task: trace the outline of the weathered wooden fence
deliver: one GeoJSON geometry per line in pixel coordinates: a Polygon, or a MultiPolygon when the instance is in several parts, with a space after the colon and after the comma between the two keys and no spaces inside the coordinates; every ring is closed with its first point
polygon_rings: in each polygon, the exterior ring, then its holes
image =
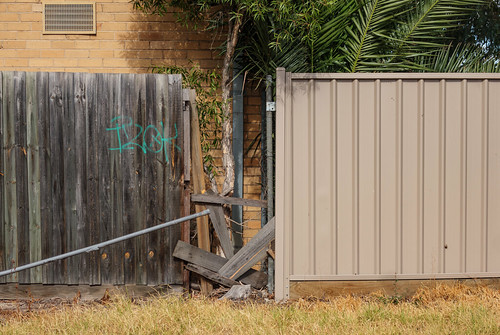
{"type": "MultiPolygon", "coordinates": [[[[0,76],[0,219],[0,269],[6,269],[56,255],[116,237],[181,216],[184,173],[183,154],[183,123],[181,78],[177,75],[162,75],[2,72],[0,76]]],[[[162,231],[120,243],[86,255],[81,255],[4,278],[0,278],[2,282],[61,284],[179,284],[183,282],[180,266],[172,257],[172,251],[180,237],[180,227],[172,227],[162,231]]]]}

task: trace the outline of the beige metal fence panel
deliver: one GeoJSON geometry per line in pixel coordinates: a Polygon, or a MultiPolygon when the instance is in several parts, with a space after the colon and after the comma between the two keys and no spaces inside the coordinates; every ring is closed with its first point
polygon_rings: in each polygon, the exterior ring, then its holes
{"type": "Polygon", "coordinates": [[[290,74],[281,69],[277,72],[277,235],[276,292],[278,298],[287,298],[291,281],[460,278],[500,276],[500,116],[500,76],[496,74],[290,74]]]}

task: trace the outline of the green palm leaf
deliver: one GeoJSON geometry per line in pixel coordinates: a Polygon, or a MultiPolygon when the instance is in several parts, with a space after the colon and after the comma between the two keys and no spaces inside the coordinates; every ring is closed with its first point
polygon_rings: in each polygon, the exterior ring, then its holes
{"type": "Polygon", "coordinates": [[[353,18],[351,26],[347,27],[348,37],[345,42],[343,50],[346,61],[345,68],[348,72],[369,71],[373,69],[373,65],[379,62],[390,55],[385,53],[387,40],[383,37],[389,35],[394,26],[395,19],[401,14],[409,0],[366,0],[353,18]]]}
{"type": "Polygon", "coordinates": [[[462,44],[455,46],[447,46],[431,54],[417,58],[417,65],[421,67],[420,71],[431,72],[469,72],[473,73],[480,72],[500,72],[500,60],[494,58],[486,55],[484,50],[479,46],[467,44],[462,44]]]}
{"type": "Polygon", "coordinates": [[[469,17],[471,13],[477,5],[485,4],[486,0],[425,0],[423,1],[411,1],[409,9],[405,12],[405,16],[398,26],[392,37],[397,44],[396,49],[396,54],[405,54],[419,52],[444,46],[446,38],[446,32],[455,29],[469,17]]]}

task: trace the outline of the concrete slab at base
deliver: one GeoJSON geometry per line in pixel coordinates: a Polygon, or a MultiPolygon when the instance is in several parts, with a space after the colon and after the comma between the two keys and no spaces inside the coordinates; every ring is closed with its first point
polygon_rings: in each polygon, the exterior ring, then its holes
{"type": "Polygon", "coordinates": [[[500,278],[467,279],[447,280],[398,280],[364,281],[300,281],[290,282],[290,299],[295,299],[311,297],[322,298],[326,298],[344,295],[363,295],[379,291],[389,296],[399,296],[408,297],[414,294],[419,288],[426,287],[432,288],[441,285],[449,285],[462,284],[474,286],[486,286],[495,289],[500,289],[500,278]]]}
{"type": "Polygon", "coordinates": [[[51,285],[33,284],[29,285],[9,284],[0,285],[0,300],[44,299],[58,298],[65,299],[73,299],[80,293],[80,300],[93,300],[103,298],[107,290],[109,294],[118,293],[124,294],[133,297],[144,297],[158,293],[183,293],[183,286],[161,286],[121,285],[117,286],[111,285],[92,286],[88,285],[51,285]]]}

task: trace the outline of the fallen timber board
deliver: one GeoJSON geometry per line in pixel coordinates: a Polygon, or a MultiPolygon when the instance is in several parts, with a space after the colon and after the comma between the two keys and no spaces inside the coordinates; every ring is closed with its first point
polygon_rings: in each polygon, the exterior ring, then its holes
{"type": "MultiPolygon", "coordinates": [[[[219,271],[228,261],[228,259],[219,256],[201,249],[180,240],[177,244],[173,254],[174,257],[181,259],[187,262],[195,264],[215,272],[219,271]]],[[[267,275],[261,271],[257,271],[253,269],[250,269],[240,277],[238,280],[245,284],[249,284],[253,287],[259,289],[263,288],[267,283],[267,275]]]]}
{"type": "Polygon", "coordinates": [[[216,233],[219,238],[222,249],[224,252],[225,256],[229,259],[234,256],[234,252],[227,227],[224,212],[222,206],[210,205],[205,206],[210,210],[210,218],[216,233]]]}
{"type": "Polygon", "coordinates": [[[260,200],[247,199],[230,197],[224,197],[219,195],[213,194],[191,194],[191,202],[204,203],[220,204],[237,205],[255,207],[267,208],[267,204],[266,201],[260,200]]]}
{"type": "Polygon", "coordinates": [[[239,285],[239,283],[238,282],[221,276],[216,272],[207,269],[197,265],[190,263],[189,263],[185,266],[187,270],[194,272],[202,276],[207,279],[220,284],[227,287],[231,287],[235,285],[239,285]]]}
{"type": "Polygon", "coordinates": [[[219,274],[225,277],[235,280],[266,256],[269,244],[275,237],[275,218],[273,218],[241,249],[218,271],[219,274]]]}

